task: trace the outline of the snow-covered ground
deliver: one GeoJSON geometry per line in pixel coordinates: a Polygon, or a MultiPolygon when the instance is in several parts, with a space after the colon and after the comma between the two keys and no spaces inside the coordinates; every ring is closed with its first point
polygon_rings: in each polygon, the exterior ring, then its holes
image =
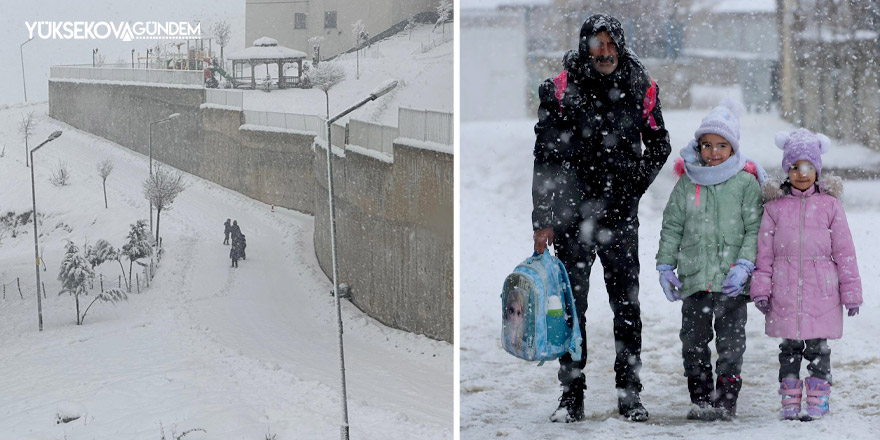
{"type": "MultiPolygon", "coordinates": [[[[353,112],[342,121],[351,118],[391,126],[398,126],[398,107],[451,113],[453,109],[453,27],[448,23],[444,34],[440,29],[432,30],[433,25],[419,25],[410,33],[405,31],[373,44],[358,54],[352,53],[344,54],[329,62],[338,63],[346,72],[346,80],[329,90],[330,115],[334,115],[365,98],[370,91],[388,79],[399,79],[398,87],[382,98],[353,112]]],[[[243,109],[291,113],[326,115],[326,99],[323,91],[316,89],[286,89],[267,92],[259,90],[244,90],[243,109]]],[[[256,69],[257,78],[266,76],[265,64],[256,69]]],[[[278,76],[271,70],[278,68],[270,67],[269,73],[278,76]]]]}
{"type": "MultiPolygon", "coordinates": [[[[40,273],[48,294],[43,303],[44,332],[37,332],[32,223],[0,233],[0,283],[7,287],[0,306],[0,439],[157,439],[197,428],[207,431],[188,434],[185,439],[253,439],[257,438],[306,439],[338,438],[340,426],[339,374],[335,313],[328,280],[318,266],[313,247],[313,217],[269,206],[189,175],[189,186],[162,216],[161,229],[166,252],[151,286],[118,305],[95,304],[82,326],[76,326],[73,296],[62,295],[56,278],[66,239],[81,245],[106,238],[116,248],[123,246],[130,224],[147,216],[148,207],[141,190],[149,170],[144,156],[46,117],[47,104],[0,108],[0,150],[7,147],[0,161],[0,214],[31,211],[30,170],[24,166],[24,149],[16,134],[22,113],[35,109],[41,121],[30,147],[56,129],[65,133],[36,153],[36,205],[41,216],[40,241],[47,270],[40,273]],[[229,247],[222,244],[222,222],[227,218],[237,219],[248,239],[247,257],[237,269],[230,268],[229,247]],[[105,209],[96,164],[107,157],[116,165],[106,184],[109,209],[105,209]],[[60,160],[73,172],[67,187],[52,187],[48,178],[60,160]],[[69,414],[81,416],[71,423],[56,424],[56,417],[69,414]],[[18,276],[25,297],[20,299],[15,283],[18,276]]],[[[351,436],[363,439],[450,439],[453,435],[453,345],[384,327],[345,301],[343,309],[351,436]]],[[[98,266],[107,284],[115,285],[120,270],[117,263],[98,266]]]]}
{"type": "MultiPolygon", "coordinates": [[[[552,361],[541,367],[512,357],[501,348],[500,295],[503,279],[520,261],[531,255],[531,179],[534,119],[461,124],[460,333],[461,439],[653,438],[854,438],[875,439],[880,437],[880,356],[873,337],[880,333],[880,310],[875,294],[880,278],[880,254],[875,226],[880,209],[880,181],[845,181],[844,203],[856,245],[865,298],[860,316],[845,319],[844,338],[830,342],[835,383],[831,397],[832,416],[812,423],[778,421],[778,340],[763,335],[763,316],[750,304],[745,358],[742,375],[744,381],[736,421],[708,423],[685,421],[689,401],[680,352],[680,303],[668,303],[658,284],[654,258],[657,249],[662,212],[674,182],[671,165],[706,113],[702,111],[664,111],[664,116],[672,138],[673,154],[640,204],[641,305],[644,329],[641,377],[645,387],[642,399],[652,418],[642,425],[625,421],[617,415],[614,389],[612,319],[599,261],[593,267],[587,325],[589,352],[587,368],[586,421],[572,424],[552,424],[547,417],[557,407],[560,390],[556,377],[557,363],[552,361]]],[[[773,174],[780,175],[781,151],[773,145],[776,131],[793,128],[773,114],[747,114],[742,119],[742,149],[773,174]]],[[[835,145],[832,151],[823,156],[823,168],[863,166],[877,170],[880,154],[858,145],[835,145]]]]}

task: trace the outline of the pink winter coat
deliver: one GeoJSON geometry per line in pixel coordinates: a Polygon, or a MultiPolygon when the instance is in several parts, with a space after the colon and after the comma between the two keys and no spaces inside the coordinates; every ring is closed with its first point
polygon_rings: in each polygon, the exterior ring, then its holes
{"type": "Polygon", "coordinates": [[[841,339],[843,327],[843,305],[858,306],[862,304],[862,290],[853,241],[843,208],[839,198],[842,193],[842,181],[836,177],[825,177],[820,183],[820,191],[816,191],[815,186],[803,192],[792,187],[790,195],[786,195],[779,187],[779,181],[766,183],[764,187],[765,207],[759,234],[756,266],[751,283],[750,297],[755,300],[770,298],[771,309],[766,317],[765,331],[768,336],[802,340],[819,338],[830,339],[841,339]]]}

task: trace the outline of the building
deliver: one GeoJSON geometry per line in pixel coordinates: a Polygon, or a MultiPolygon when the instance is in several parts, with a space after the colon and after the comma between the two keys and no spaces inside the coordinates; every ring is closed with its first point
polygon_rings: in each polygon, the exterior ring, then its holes
{"type": "Polygon", "coordinates": [[[877,89],[880,82],[877,65],[880,54],[878,31],[880,24],[880,0],[836,2],[821,2],[801,0],[776,0],[780,3],[779,20],[781,31],[781,84],[780,88],[782,116],[794,124],[846,141],[856,142],[880,150],[880,102],[877,98],[877,89]]]}
{"type": "Polygon", "coordinates": [[[533,113],[528,104],[529,87],[535,82],[529,79],[529,69],[526,64],[526,37],[524,16],[517,11],[507,11],[466,9],[461,11],[461,39],[468,44],[463,44],[460,51],[460,98],[462,123],[480,120],[503,120],[527,118],[533,113]]]}
{"type": "Polygon", "coordinates": [[[350,50],[355,46],[355,37],[352,33],[353,24],[361,20],[369,36],[377,36],[395,26],[403,26],[412,17],[421,14],[426,17],[435,19],[440,0],[246,0],[246,14],[245,37],[246,45],[250,46],[253,41],[265,36],[276,39],[280,45],[303,51],[314,57],[313,37],[320,38],[320,58],[325,59],[350,50]]]}

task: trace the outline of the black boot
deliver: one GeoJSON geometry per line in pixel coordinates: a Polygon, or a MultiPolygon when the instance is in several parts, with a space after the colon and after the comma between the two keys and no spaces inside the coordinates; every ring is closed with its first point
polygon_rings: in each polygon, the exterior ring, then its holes
{"type": "Polygon", "coordinates": [[[730,420],[736,416],[736,410],[738,395],[742,385],[741,377],[737,376],[720,376],[717,378],[715,394],[716,394],[714,405],[718,413],[718,417],[724,420],[730,420]]]}
{"type": "Polygon", "coordinates": [[[640,401],[639,392],[638,388],[628,388],[624,389],[618,389],[618,406],[619,414],[634,422],[640,422],[647,421],[649,417],[649,414],[640,401]]]}
{"type": "Polygon", "coordinates": [[[687,379],[689,392],[692,405],[686,417],[689,420],[702,420],[711,421],[717,419],[717,414],[713,407],[713,402],[712,395],[714,391],[713,382],[713,378],[710,372],[709,377],[703,376],[688,377],[687,379]]]}
{"type": "Polygon", "coordinates": [[[585,377],[582,375],[567,386],[563,384],[563,391],[562,395],[559,399],[559,406],[550,417],[551,422],[562,422],[569,423],[583,420],[585,417],[583,404],[585,387],[585,377]]]}

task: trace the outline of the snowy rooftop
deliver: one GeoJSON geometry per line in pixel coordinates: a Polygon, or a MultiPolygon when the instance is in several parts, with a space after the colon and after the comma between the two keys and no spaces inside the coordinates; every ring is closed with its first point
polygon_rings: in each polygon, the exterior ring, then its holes
{"type": "Polygon", "coordinates": [[[277,40],[267,37],[262,37],[253,41],[253,46],[230,54],[226,58],[232,60],[258,60],[273,59],[306,58],[308,54],[297,50],[278,45],[277,40]]]}

